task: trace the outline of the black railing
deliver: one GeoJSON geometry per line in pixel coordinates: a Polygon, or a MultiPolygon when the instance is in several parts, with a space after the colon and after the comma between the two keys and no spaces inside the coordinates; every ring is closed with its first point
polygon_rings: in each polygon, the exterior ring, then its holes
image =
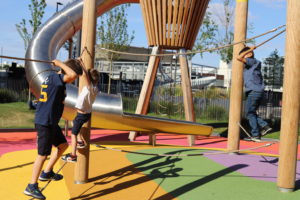
{"type": "MultiPolygon", "coordinates": [[[[227,121],[228,120],[229,106],[230,105],[229,98],[229,93],[226,89],[214,88],[207,88],[193,91],[193,98],[196,118],[201,119],[218,120],[227,121]]],[[[149,112],[166,118],[185,119],[184,107],[181,88],[178,86],[170,85],[166,87],[160,86],[154,87],[150,101],[149,112]]],[[[142,85],[139,83],[135,85],[125,84],[110,84],[110,94],[122,94],[124,112],[134,113],[135,111],[142,85]]],[[[265,97],[258,111],[260,116],[265,119],[279,119],[281,116],[281,100],[282,96],[281,93],[270,92],[266,92],[265,97]]],[[[16,95],[17,101],[21,101],[26,102],[28,97],[28,85],[25,79],[20,80],[10,79],[3,76],[0,80],[0,89],[4,89],[14,93],[16,95]]],[[[107,93],[108,89],[108,84],[99,85],[99,90],[102,92],[107,93]]],[[[244,108],[242,115],[244,116],[244,108]]]]}

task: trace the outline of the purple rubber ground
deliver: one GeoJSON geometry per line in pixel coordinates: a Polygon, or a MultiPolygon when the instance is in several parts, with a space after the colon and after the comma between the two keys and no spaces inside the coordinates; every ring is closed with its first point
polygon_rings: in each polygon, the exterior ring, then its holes
{"type": "MultiPolygon", "coordinates": [[[[277,180],[278,158],[274,157],[270,157],[258,155],[254,155],[244,154],[238,155],[234,154],[232,155],[221,154],[217,155],[206,155],[206,157],[214,161],[227,167],[239,164],[243,164],[248,165],[248,167],[242,168],[237,171],[246,176],[251,177],[255,179],[272,182],[276,182],[277,180]]],[[[300,161],[297,162],[296,176],[296,180],[300,180],[300,161]]]]}

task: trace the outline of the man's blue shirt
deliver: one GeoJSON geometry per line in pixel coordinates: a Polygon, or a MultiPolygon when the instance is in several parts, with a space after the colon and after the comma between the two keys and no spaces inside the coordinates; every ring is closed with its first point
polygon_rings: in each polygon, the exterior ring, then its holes
{"type": "Polygon", "coordinates": [[[59,121],[62,115],[64,107],[64,101],[66,94],[66,87],[64,82],[63,81],[63,76],[65,75],[53,73],[55,74],[53,74],[49,75],[42,84],[41,87],[41,91],[39,100],[35,116],[35,122],[36,124],[47,125],[53,125],[58,124],[59,121]]]}
{"type": "Polygon", "coordinates": [[[246,62],[244,68],[243,75],[244,79],[244,83],[245,91],[255,91],[260,92],[264,90],[264,85],[261,70],[261,62],[258,60],[254,58],[246,58],[246,62]]]}

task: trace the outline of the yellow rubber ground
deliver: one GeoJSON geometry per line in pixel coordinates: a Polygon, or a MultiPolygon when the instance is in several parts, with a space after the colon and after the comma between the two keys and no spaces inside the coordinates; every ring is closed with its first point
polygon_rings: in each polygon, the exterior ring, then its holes
{"type": "MultiPolygon", "coordinates": [[[[136,170],[130,161],[126,160],[126,153],[104,150],[91,146],[90,159],[90,170],[89,172],[90,182],[85,184],[74,184],[73,176],[75,163],[67,163],[61,172],[64,176],[63,181],[52,181],[45,189],[43,193],[47,198],[47,200],[88,199],[98,200],[102,199],[109,200],[134,200],[153,199],[167,193],[154,182],[141,172],[136,170]]],[[[22,193],[30,180],[33,162],[36,156],[36,150],[27,150],[8,153],[0,157],[0,199],[7,200],[19,200],[32,199],[22,193]]],[[[145,145],[138,145],[136,148],[131,145],[130,150],[135,150],[148,148],[152,147],[145,145]]],[[[64,164],[63,161],[59,161],[54,170],[55,172],[64,164]]],[[[126,145],[122,146],[110,145],[111,148],[121,148],[126,149],[126,145]]],[[[43,187],[47,182],[39,182],[39,187],[43,187]]],[[[175,199],[170,196],[170,199],[175,199]]]]}

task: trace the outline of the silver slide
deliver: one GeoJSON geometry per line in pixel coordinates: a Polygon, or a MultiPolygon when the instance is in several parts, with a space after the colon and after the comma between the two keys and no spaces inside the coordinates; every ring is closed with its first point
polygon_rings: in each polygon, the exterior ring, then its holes
{"type": "MultiPolygon", "coordinates": [[[[91,123],[92,127],[95,127],[107,129],[150,132],[158,132],[197,135],[210,135],[212,131],[212,127],[206,126],[193,122],[165,119],[141,115],[127,113],[123,113],[122,96],[114,95],[110,95],[99,93],[93,107],[92,121],[91,123]]],[[[26,54],[26,58],[31,59],[52,61],[51,60],[55,59],[60,47],[80,29],[81,29],[83,5],[83,0],[78,0],[71,3],[62,10],[49,19],[37,32],[31,42],[26,54]]],[[[48,70],[51,69],[51,65],[46,63],[28,61],[26,64],[26,78],[30,85],[30,89],[35,96],[38,97],[40,92],[40,86],[46,76],[55,72],[48,70]]],[[[63,119],[71,120],[75,117],[76,111],[74,108],[78,93],[78,88],[71,84],[67,84],[67,96],[65,100],[65,109],[63,115],[63,119]]],[[[138,3],[138,0],[97,0],[97,17],[116,6],[126,3],[138,3]]]]}

